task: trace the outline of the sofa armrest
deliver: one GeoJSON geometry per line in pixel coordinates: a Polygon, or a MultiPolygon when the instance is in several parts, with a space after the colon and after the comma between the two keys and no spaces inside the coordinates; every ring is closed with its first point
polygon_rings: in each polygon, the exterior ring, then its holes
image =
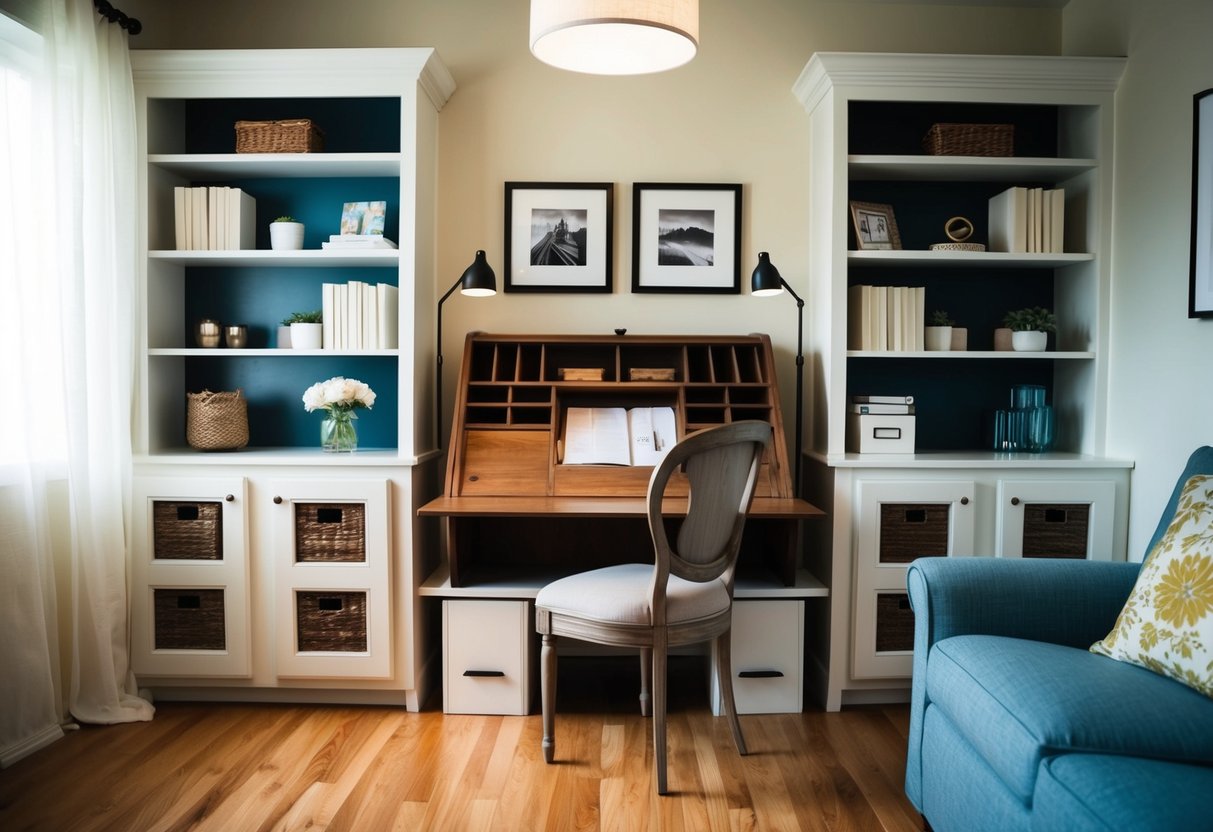
{"type": "Polygon", "coordinates": [[[1133,563],[1063,559],[1013,559],[982,557],[919,558],[908,568],[907,587],[915,618],[915,656],[925,658],[930,646],[943,639],[960,634],[989,634],[1028,639],[1085,648],[1109,632],[1133,587],[1141,564],[1133,563]]]}
{"type": "Polygon", "coordinates": [[[914,615],[915,628],[910,717],[905,786],[910,801],[922,811],[922,726],[927,705],[926,686],[927,665],[931,648],[938,641],[962,634],[987,634],[1050,642],[1084,649],[1110,632],[1136,581],[1140,563],[1055,559],[1010,559],[986,557],[937,557],[914,560],[907,573],[907,588],[914,615]]]}

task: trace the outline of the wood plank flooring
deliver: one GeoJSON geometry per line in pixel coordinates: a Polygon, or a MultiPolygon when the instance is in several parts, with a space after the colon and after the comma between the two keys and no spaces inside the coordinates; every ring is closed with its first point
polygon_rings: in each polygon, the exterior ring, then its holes
{"type": "Polygon", "coordinates": [[[556,765],[542,762],[540,717],[443,715],[439,701],[419,714],[384,707],[160,703],[152,723],[84,728],[0,773],[0,829],[87,832],[94,830],[224,830],[597,830],[922,830],[922,822],[902,791],[908,714],[906,706],[871,706],[829,714],[812,709],[802,714],[741,717],[751,755],[738,757],[725,719],[712,717],[706,702],[706,668],[694,657],[671,658],[668,797],[655,795],[650,721],[638,716],[635,660],[562,658],[559,678],[556,765]]]}

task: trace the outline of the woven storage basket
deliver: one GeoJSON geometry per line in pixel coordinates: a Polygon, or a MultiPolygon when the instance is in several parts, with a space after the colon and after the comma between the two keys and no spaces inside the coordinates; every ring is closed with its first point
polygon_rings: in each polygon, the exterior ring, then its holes
{"type": "Polygon", "coordinates": [[[927,154],[941,156],[982,156],[1009,157],[1013,155],[1013,142],[1014,126],[1010,124],[983,124],[935,123],[921,141],[927,154]]]}
{"type": "Polygon", "coordinates": [[[365,505],[360,503],[297,503],[295,507],[296,562],[365,562],[365,505]]]}
{"type": "Polygon", "coordinates": [[[296,593],[298,651],[303,652],[365,652],[367,647],[366,592],[324,592],[302,591],[296,593]]]}
{"type": "Polygon", "coordinates": [[[879,652],[904,651],[913,649],[914,633],[914,616],[906,594],[880,593],[877,597],[875,650],[879,652]]]}
{"type": "Polygon", "coordinates": [[[247,403],[239,389],[233,392],[212,392],[206,389],[200,393],[188,393],[186,440],[191,447],[201,450],[228,450],[242,448],[248,444],[249,436],[247,413],[247,403]]]}
{"type": "Polygon", "coordinates": [[[184,560],[222,560],[222,512],[220,503],[155,501],[153,507],[153,545],[155,559],[184,560]]]}
{"type": "Polygon", "coordinates": [[[298,153],[317,152],[323,150],[323,133],[308,119],[290,119],[273,121],[239,121],[235,123],[237,153],[298,153]]]}
{"type": "Polygon", "coordinates": [[[226,650],[224,614],[224,589],[183,588],[162,588],[154,590],[154,645],[157,650],[171,649],[226,650]]]}

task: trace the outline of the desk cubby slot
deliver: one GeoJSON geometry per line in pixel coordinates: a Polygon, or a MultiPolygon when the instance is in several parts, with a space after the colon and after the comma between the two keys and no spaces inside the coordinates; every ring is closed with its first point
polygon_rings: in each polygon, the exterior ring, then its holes
{"type": "Polygon", "coordinates": [[[511,409],[511,424],[531,426],[551,424],[551,406],[546,404],[516,404],[511,409]]]}
{"type": "Polygon", "coordinates": [[[685,399],[688,406],[707,404],[724,405],[726,393],[725,388],[717,386],[687,386],[685,390],[685,399]]]}
{"type": "Polygon", "coordinates": [[[497,385],[491,386],[472,384],[467,387],[467,403],[472,404],[492,404],[503,405],[507,404],[510,391],[510,387],[497,385]]]}
{"type": "Polygon", "coordinates": [[[525,382],[539,381],[543,379],[543,346],[539,344],[519,344],[517,366],[516,381],[525,382]]]}
{"type": "Polygon", "coordinates": [[[469,382],[488,382],[496,380],[495,368],[497,363],[496,358],[499,345],[495,344],[473,344],[469,353],[469,382]]]}
{"type": "Polygon", "coordinates": [[[467,425],[485,426],[494,425],[504,425],[508,424],[509,408],[505,406],[482,405],[469,403],[467,410],[467,425]]]}
{"type": "Polygon", "coordinates": [[[686,422],[688,432],[716,425],[727,423],[727,411],[725,407],[694,405],[687,404],[687,418],[686,422]]]}
{"type": "Polygon", "coordinates": [[[519,345],[515,344],[502,344],[498,346],[493,380],[500,382],[512,382],[518,380],[517,374],[519,345]]]}
{"type": "Polygon", "coordinates": [[[544,385],[542,386],[515,386],[511,388],[511,401],[515,403],[550,403],[552,396],[552,388],[548,386],[544,385]]]}
{"type": "Polygon", "coordinates": [[[710,353],[708,346],[689,345],[686,350],[687,368],[686,381],[690,383],[711,383],[715,381],[712,373],[710,353]]]}
{"type": "Polygon", "coordinates": [[[723,345],[715,345],[710,348],[711,362],[713,376],[712,380],[718,383],[735,383],[738,379],[738,372],[735,354],[731,346],[723,345]]]}
{"type": "Polygon", "coordinates": [[[765,381],[761,359],[758,349],[753,346],[738,345],[733,348],[735,356],[739,382],[748,383],[760,383],[765,381]]]}
{"type": "Polygon", "coordinates": [[[620,347],[620,381],[627,381],[631,379],[631,371],[638,369],[667,369],[673,371],[673,382],[682,381],[686,378],[684,350],[681,345],[631,345],[620,347]]]}
{"type": "Polygon", "coordinates": [[[765,405],[769,404],[767,387],[763,386],[755,386],[753,387],[731,387],[727,389],[729,403],[735,405],[765,405]]]}
{"type": "Polygon", "coordinates": [[[619,379],[618,370],[617,351],[613,346],[575,343],[548,344],[545,354],[544,370],[546,375],[545,381],[560,381],[560,371],[566,369],[602,369],[602,382],[613,382],[619,379]]]}

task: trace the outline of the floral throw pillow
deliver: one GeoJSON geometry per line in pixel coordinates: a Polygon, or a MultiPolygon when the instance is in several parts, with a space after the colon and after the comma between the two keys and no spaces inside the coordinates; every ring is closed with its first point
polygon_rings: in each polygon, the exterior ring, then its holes
{"type": "Polygon", "coordinates": [[[1111,633],[1090,647],[1090,651],[1134,664],[1181,682],[1213,699],[1213,476],[1192,476],[1184,485],[1174,518],[1141,569],[1135,585],[1111,633]]]}

